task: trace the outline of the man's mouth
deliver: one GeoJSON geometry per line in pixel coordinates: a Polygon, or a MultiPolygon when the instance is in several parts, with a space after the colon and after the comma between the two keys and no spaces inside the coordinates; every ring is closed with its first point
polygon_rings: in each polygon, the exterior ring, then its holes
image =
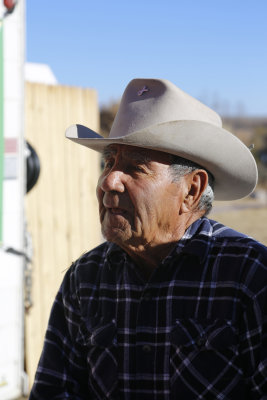
{"type": "Polygon", "coordinates": [[[107,208],[107,209],[111,214],[116,215],[125,215],[126,213],[126,211],[120,208],[107,208]]]}

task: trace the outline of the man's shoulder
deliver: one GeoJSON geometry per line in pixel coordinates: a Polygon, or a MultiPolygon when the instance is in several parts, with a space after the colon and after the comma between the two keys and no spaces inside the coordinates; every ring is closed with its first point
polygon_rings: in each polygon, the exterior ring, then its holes
{"type": "Polygon", "coordinates": [[[230,265],[233,272],[239,272],[241,279],[245,286],[249,288],[251,292],[256,294],[266,288],[267,282],[267,247],[253,238],[249,236],[227,227],[214,221],[210,221],[214,226],[213,244],[211,249],[211,253],[216,256],[217,262],[221,262],[226,270],[230,265]]]}
{"type": "Polygon", "coordinates": [[[216,259],[218,256],[218,260],[226,259],[233,264],[233,260],[236,259],[236,264],[241,264],[241,259],[248,259],[250,263],[254,260],[261,260],[260,262],[267,266],[267,247],[261,243],[249,236],[224,225],[216,221],[204,217],[194,223],[186,233],[184,241],[180,247],[184,247],[183,251],[197,255],[200,259],[204,260],[208,257],[210,259],[216,259]]]}
{"type": "Polygon", "coordinates": [[[87,252],[82,254],[77,260],[72,263],[70,267],[67,271],[64,278],[63,285],[79,287],[85,285],[97,285],[103,277],[103,271],[109,270],[109,255],[114,252],[114,250],[120,251],[120,248],[109,242],[104,242],[91,250],[87,252]]]}
{"type": "Polygon", "coordinates": [[[267,267],[267,247],[253,238],[247,235],[237,231],[218,222],[204,217],[192,226],[185,237],[185,251],[192,252],[202,259],[208,257],[214,259],[218,256],[218,259],[226,258],[232,262],[235,258],[240,265],[241,259],[248,260],[252,265],[253,262],[262,264],[267,267]]]}
{"type": "Polygon", "coordinates": [[[106,241],[92,249],[84,253],[74,262],[72,264],[71,268],[75,270],[93,268],[101,269],[109,258],[115,252],[122,252],[122,250],[116,245],[110,242],[106,241]]]}
{"type": "Polygon", "coordinates": [[[73,265],[77,266],[82,264],[93,263],[98,263],[98,264],[104,259],[105,259],[112,245],[110,242],[105,241],[99,245],[92,249],[82,254],[81,255],[73,264],[73,265]]]}
{"type": "Polygon", "coordinates": [[[209,220],[210,224],[212,227],[212,237],[215,243],[224,243],[225,246],[235,246],[239,248],[244,248],[245,250],[249,249],[253,249],[258,252],[262,254],[263,256],[267,257],[267,247],[252,237],[233,229],[218,222],[213,220],[209,220]]]}
{"type": "Polygon", "coordinates": [[[246,235],[215,221],[205,218],[199,225],[197,230],[189,246],[193,247],[193,251],[201,257],[202,262],[216,270],[216,276],[220,281],[229,280],[232,282],[239,282],[240,287],[253,295],[259,293],[267,287],[267,247],[253,238],[246,235]]]}

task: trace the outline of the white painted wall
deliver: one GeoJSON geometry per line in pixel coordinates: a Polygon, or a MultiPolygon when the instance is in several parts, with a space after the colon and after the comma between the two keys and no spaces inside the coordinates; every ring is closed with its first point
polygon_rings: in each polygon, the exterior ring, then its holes
{"type": "MultiPolygon", "coordinates": [[[[24,251],[24,189],[25,185],[24,174],[24,47],[25,49],[24,39],[25,0],[19,0],[15,10],[3,20],[4,74],[4,139],[6,144],[12,144],[4,154],[3,210],[3,239],[0,248],[0,400],[15,399],[23,394],[25,384],[24,375],[24,313],[23,292],[25,257],[8,253],[6,249],[10,247],[20,251],[24,251]]],[[[3,16],[4,6],[0,3],[0,15],[3,16]]]]}

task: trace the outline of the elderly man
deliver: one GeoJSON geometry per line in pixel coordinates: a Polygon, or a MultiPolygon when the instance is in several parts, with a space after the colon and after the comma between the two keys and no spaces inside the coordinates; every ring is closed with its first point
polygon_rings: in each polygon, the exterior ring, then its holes
{"type": "Polygon", "coordinates": [[[267,399],[266,293],[267,289],[267,248],[252,239],[207,218],[214,197],[219,200],[233,200],[246,196],[254,189],[257,179],[257,168],[253,157],[247,147],[234,136],[221,127],[220,116],[179,89],[169,81],[153,79],[135,79],[127,86],[108,139],[104,138],[84,126],[76,125],[67,129],[67,137],[76,142],[103,153],[104,168],[97,187],[102,232],[107,241],[80,257],[67,272],[53,306],[43,350],[30,399],[123,399],[127,400],[200,399],[267,399]]]}

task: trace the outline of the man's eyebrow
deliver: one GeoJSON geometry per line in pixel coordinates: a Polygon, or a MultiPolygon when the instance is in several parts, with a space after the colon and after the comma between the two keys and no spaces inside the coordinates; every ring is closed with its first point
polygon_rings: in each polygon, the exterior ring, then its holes
{"type": "Polygon", "coordinates": [[[128,158],[138,162],[150,162],[152,158],[147,154],[145,152],[141,152],[141,153],[137,151],[129,151],[125,150],[124,155],[128,158]]]}
{"type": "MultiPolygon", "coordinates": [[[[152,157],[147,154],[143,152],[134,151],[125,149],[123,153],[124,155],[127,159],[131,159],[134,161],[145,163],[150,162],[152,159],[152,157]]],[[[116,155],[117,151],[116,148],[113,148],[108,146],[106,147],[105,147],[102,153],[102,155],[105,160],[115,155],[116,155]]]]}

